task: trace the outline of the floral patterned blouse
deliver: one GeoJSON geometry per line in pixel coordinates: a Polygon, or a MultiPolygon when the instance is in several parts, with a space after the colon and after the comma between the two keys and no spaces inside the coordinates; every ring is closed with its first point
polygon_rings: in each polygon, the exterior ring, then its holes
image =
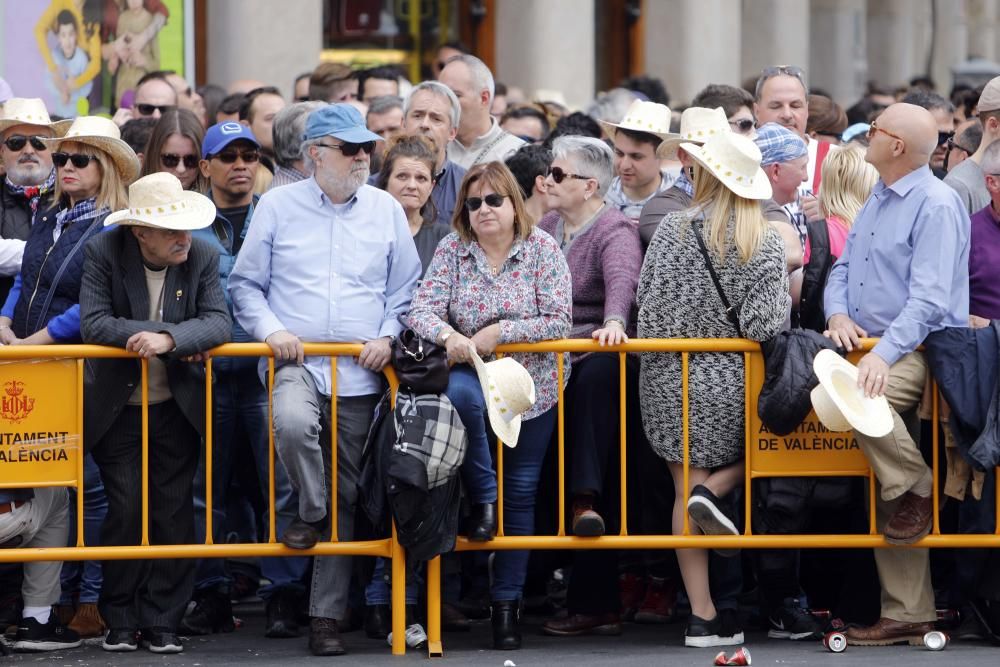
{"type": "MultiPolygon", "coordinates": [[[[492,324],[500,323],[499,343],[535,342],[566,337],[571,328],[572,293],[570,272],[561,250],[552,238],[537,228],[525,240],[516,238],[499,273],[494,276],[484,251],[477,242],[463,242],[454,231],[440,242],[429,267],[413,298],[406,322],[420,337],[434,341],[448,325],[467,337],[492,324]]],[[[529,372],[535,384],[537,402],[523,417],[527,419],[540,415],[556,404],[558,398],[557,365],[555,354],[511,353],[529,372]]],[[[569,356],[564,356],[564,383],[570,378],[569,356]]]]}

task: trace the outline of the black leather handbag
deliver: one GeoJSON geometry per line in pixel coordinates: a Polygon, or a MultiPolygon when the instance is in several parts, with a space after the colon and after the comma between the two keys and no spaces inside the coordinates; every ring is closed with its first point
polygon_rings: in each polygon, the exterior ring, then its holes
{"type": "Polygon", "coordinates": [[[449,367],[445,348],[420,337],[410,328],[403,330],[392,346],[391,363],[396,373],[401,388],[419,394],[442,394],[448,385],[449,367]]]}

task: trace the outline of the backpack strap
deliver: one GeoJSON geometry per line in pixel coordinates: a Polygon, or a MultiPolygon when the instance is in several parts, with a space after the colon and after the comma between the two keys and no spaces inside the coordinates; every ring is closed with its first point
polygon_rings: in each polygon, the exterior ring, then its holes
{"type": "Polygon", "coordinates": [[[712,261],[710,257],[701,232],[702,222],[696,219],[692,224],[696,240],[714,285],[717,291],[725,310],[725,315],[728,321],[733,324],[740,338],[744,337],[740,326],[738,310],[731,305],[724,291],[712,261]]]}

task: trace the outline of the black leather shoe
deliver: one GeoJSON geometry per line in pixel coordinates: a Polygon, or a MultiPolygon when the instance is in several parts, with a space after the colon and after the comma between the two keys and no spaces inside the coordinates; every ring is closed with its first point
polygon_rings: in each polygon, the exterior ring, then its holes
{"type": "Polygon", "coordinates": [[[195,605],[183,618],[178,629],[183,635],[204,635],[220,632],[230,633],[235,630],[231,601],[229,595],[213,588],[197,592],[194,597],[195,605]]]}
{"type": "Polygon", "coordinates": [[[300,636],[300,629],[297,617],[297,612],[300,605],[300,595],[294,591],[288,590],[277,590],[268,601],[266,608],[266,619],[265,638],[293,638],[300,636]]]}
{"type": "Polygon", "coordinates": [[[364,629],[367,637],[374,639],[380,639],[385,640],[391,629],[391,607],[387,604],[366,605],[364,624],[364,629]]]}
{"type": "Polygon", "coordinates": [[[471,630],[471,623],[469,618],[460,610],[452,604],[444,603],[441,606],[441,629],[446,632],[467,632],[471,630]]]}
{"type": "Polygon", "coordinates": [[[340,637],[336,619],[317,617],[312,617],[310,623],[309,648],[313,655],[320,656],[332,656],[345,654],[346,650],[340,637]]]}
{"type": "Polygon", "coordinates": [[[512,601],[493,601],[491,607],[491,617],[493,636],[493,649],[498,650],[517,650],[521,648],[521,634],[518,627],[519,621],[519,600],[512,601]]]}
{"type": "Polygon", "coordinates": [[[327,521],[326,517],[314,522],[307,522],[298,516],[291,522],[285,530],[281,538],[282,543],[290,548],[302,550],[312,548],[319,540],[327,521]]]}
{"type": "Polygon", "coordinates": [[[490,541],[494,538],[497,527],[496,511],[494,503],[483,503],[473,505],[470,517],[468,535],[469,541],[478,542],[490,541]]]}

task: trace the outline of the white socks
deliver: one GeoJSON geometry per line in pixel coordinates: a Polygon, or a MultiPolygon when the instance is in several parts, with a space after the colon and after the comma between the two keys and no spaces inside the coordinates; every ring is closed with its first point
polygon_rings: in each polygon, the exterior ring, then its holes
{"type": "Polygon", "coordinates": [[[22,613],[22,618],[33,618],[40,624],[45,625],[49,621],[51,613],[51,606],[37,607],[24,606],[22,613]]]}

